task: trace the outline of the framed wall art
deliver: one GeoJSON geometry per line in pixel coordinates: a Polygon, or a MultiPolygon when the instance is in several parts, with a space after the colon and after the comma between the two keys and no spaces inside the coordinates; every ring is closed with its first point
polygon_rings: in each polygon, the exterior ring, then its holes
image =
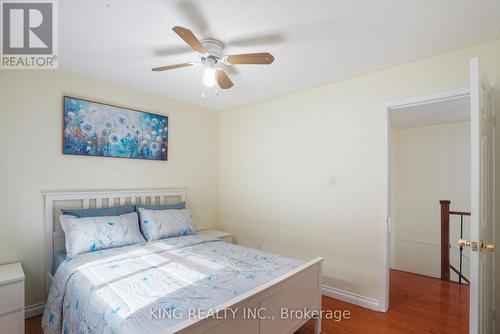
{"type": "Polygon", "coordinates": [[[158,160],[168,160],[168,117],[161,115],[88,100],[64,95],[64,103],[63,154],[137,159],[158,160]]]}

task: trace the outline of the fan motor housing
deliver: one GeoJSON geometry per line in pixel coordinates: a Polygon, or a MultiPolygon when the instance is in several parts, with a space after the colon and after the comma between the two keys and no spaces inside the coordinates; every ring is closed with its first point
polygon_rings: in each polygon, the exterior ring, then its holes
{"type": "Polygon", "coordinates": [[[207,49],[207,52],[208,56],[213,56],[218,59],[222,58],[223,54],[224,44],[221,42],[217,40],[211,39],[205,39],[200,41],[203,46],[207,49]]]}

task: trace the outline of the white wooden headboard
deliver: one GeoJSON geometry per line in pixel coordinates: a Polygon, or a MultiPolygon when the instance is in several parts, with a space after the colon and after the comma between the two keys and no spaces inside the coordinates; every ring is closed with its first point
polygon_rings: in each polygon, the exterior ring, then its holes
{"type": "Polygon", "coordinates": [[[77,208],[81,209],[96,208],[102,208],[128,204],[155,205],[174,203],[186,201],[186,188],[173,188],[171,189],[131,190],[109,191],[59,192],[43,192],[45,204],[45,243],[46,251],[45,271],[47,274],[47,291],[49,287],[53,257],[55,253],[65,248],[65,241],[64,234],[59,222],[60,208],[77,208]]]}

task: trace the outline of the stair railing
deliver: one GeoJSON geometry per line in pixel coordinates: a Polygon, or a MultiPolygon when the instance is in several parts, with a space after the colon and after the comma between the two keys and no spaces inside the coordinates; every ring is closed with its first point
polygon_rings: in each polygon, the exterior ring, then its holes
{"type": "Polygon", "coordinates": [[[450,269],[454,271],[458,276],[460,285],[464,281],[468,284],[470,284],[469,280],[462,274],[463,264],[463,247],[460,246],[459,250],[460,254],[459,263],[459,269],[456,269],[450,262],[450,216],[455,215],[460,216],[460,239],[463,239],[463,230],[464,216],[470,216],[470,212],[460,211],[450,211],[451,200],[440,200],[441,210],[441,279],[449,281],[450,279],[450,269]]]}

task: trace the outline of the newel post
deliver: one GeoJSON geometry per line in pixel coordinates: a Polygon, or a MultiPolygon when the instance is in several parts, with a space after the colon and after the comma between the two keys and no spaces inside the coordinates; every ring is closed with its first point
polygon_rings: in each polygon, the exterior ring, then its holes
{"type": "Polygon", "coordinates": [[[450,242],[449,237],[450,227],[450,200],[440,200],[441,210],[441,279],[449,281],[450,279],[450,253],[449,246],[450,242]]]}

